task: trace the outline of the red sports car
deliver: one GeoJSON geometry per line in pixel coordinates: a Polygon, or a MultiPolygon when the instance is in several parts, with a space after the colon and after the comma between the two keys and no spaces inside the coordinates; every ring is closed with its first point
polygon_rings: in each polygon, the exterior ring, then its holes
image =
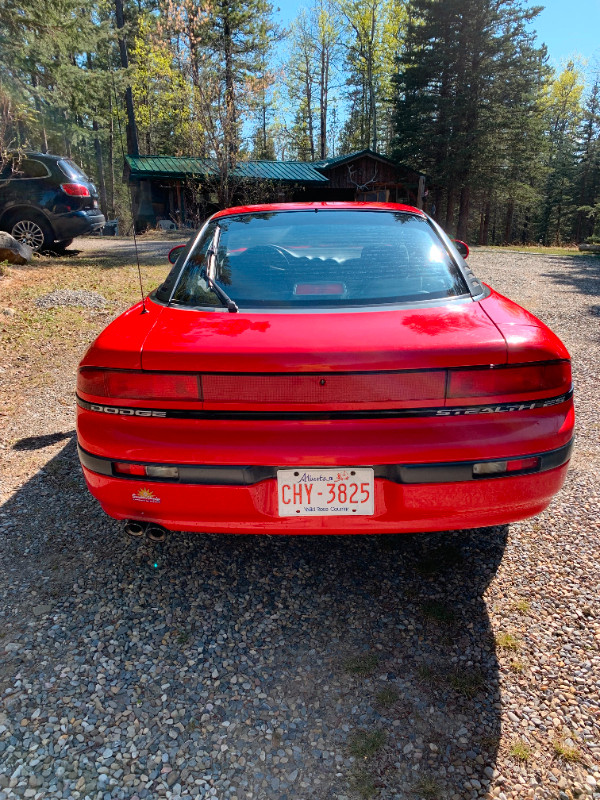
{"type": "Polygon", "coordinates": [[[572,445],[574,422],[570,358],[562,342],[537,318],[477,280],[450,239],[430,217],[415,208],[396,204],[324,203],[236,207],[215,214],[182,250],[164,284],[110,324],[90,347],[79,367],[77,388],[79,453],[88,487],[110,516],[128,521],[127,531],[161,539],[165,529],[228,533],[315,534],[384,533],[450,530],[512,522],[541,512],[564,482],[572,445]]]}

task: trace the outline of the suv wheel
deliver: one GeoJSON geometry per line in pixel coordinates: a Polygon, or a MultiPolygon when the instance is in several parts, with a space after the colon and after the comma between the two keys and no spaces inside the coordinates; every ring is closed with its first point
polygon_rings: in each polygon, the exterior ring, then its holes
{"type": "Polygon", "coordinates": [[[15,219],[12,225],[11,234],[14,238],[21,242],[30,246],[35,251],[41,250],[44,246],[52,243],[53,237],[48,225],[40,219],[29,217],[24,217],[15,219]]]}

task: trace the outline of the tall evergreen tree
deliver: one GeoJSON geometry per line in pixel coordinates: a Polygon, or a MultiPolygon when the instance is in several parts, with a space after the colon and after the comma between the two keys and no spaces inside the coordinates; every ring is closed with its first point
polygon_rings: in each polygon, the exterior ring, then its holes
{"type": "Polygon", "coordinates": [[[408,6],[408,24],[404,51],[399,58],[396,79],[394,155],[400,160],[410,162],[429,173],[435,186],[434,199],[436,214],[449,230],[456,227],[458,238],[466,237],[473,190],[494,177],[490,169],[495,159],[485,158],[495,136],[522,129],[523,116],[507,114],[505,103],[535,92],[544,55],[534,47],[527,25],[539,12],[539,8],[528,9],[518,0],[411,0],[408,6]]]}

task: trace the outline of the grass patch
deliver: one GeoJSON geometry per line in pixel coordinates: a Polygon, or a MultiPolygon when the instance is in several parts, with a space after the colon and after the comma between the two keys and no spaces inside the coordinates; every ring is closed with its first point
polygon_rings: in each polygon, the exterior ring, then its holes
{"type": "Polygon", "coordinates": [[[495,640],[496,645],[498,648],[516,652],[520,649],[520,642],[518,638],[512,634],[505,632],[503,632],[496,635],[495,640]]]}
{"type": "Polygon", "coordinates": [[[376,702],[380,705],[386,708],[390,707],[396,703],[399,698],[399,694],[396,690],[392,688],[386,687],[377,693],[376,698],[376,702]]]}
{"type": "Polygon", "coordinates": [[[367,800],[374,797],[377,793],[377,790],[374,779],[371,773],[365,770],[357,770],[352,774],[350,781],[351,788],[358,796],[367,800]]]}
{"type": "Polygon", "coordinates": [[[448,675],[448,682],[457,693],[467,698],[472,698],[484,687],[485,683],[483,674],[477,670],[456,670],[448,675]]]}
{"type": "Polygon", "coordinates": [[[516,659],[515,659],[510,662],[509,669],[513,672],[519,674],[523,672],[525,668],[524,663],[516,659]]]}
{"type": "Polygon", "coordinates": [[[483,249],[488,250],[492,250],[500,252],[505,251],[516,251],[536,254],[553,255],[566,255],[570,256],[593,255],[593,253],[587,253],[580,251],[576,248],[572,247],[549,247],[529,245],[510,245],[498,246],[488,245],[483,249]]]}
{"type": "Polygon", "coordinates": [[[442,603],[438,601],[431,601],[426,603],[422,607],[422,613],[426,618],[442,624],[451,624],[455,619],[455,615],[453,611],[442,603]]]}
{"type": "Polygon", "coordinates": [[[422,776],[413,785],[411,790],[413,794],[417,795],[424,800],[441,800],[442,796],[442,788],[436,779],[432,776],[422,776]]]}
{"type": "Polygon", "coordinates": [[[513,608],[518,612],[523,615],[525,615],[529,613],[531,606],[529,602],[525,599],[521,599],[514,603],[513,608]]]}
{"type": "Polygon", "coordinates": [[[10,269],[8,265],[8,261],[4,260],[5,261],[0,262],[0,277],[7,277],[10,273],[10,269]]]}
{"type": "Polygon", "coordinates": [[[349,674],[361,677],[367,677],[373,674],[379,662],[379,656],[374,653],[365,653],[360,655],[348,658],[344,662],[344,670],[349,674]]]}
{"type": "Polygon", "coordinates": [[[176,640],[177,644],[182,645],[186,645],[190,640],[191,636],[189,632],[184,631],[180,631],[177,635],[176,640]]]}
{"type": "Polygon", "coordinates": [[[358,796],[367,800],[376,796],[377,790],[373,775],[368,770],[356,770],[353,774],[350,780],[350,784],[351,788],[358,796]]]}
{"type": "Polygon", "coordinates": [[[517,760],[522,762],[526,762],[530,758],[531,754],[531,750],[529,746],[522,740],[518,739],[512,743],[509,752],[512,757],[517,760]]]}
{"type": "Polygon", "coordinates": [[[438,670],[430,665],[426,664],[422,664],[418,666],[416,671],[419,681],[425,685],[432,686],[438,683],[440,678],[440,674],[438,670]]]}
{"type": "Polygon", "coordinates": [[[553,742],[553,748],[555,755],[563,760],[563,761],[571,763],[578,763],[582,761],[582,756],[580,751],[576,746],[567,744],[564,740],[558,739],[553,742]]]}
{"type": "Polygon", "coordinates": [[[382,730],[367,731],[361,730],[355,732],[350,739],[349,744],[349,748],[350,754],[357,758],[366,759],[373,757],[384,745],[386,740],[386,733],[382,730]]]}

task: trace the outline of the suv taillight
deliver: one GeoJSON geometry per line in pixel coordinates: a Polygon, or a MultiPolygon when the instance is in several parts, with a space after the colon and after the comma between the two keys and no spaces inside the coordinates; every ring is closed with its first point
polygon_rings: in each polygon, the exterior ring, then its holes
{"type": "Polygon", "coordinates": [[[91,197],[90,192],[87,186],[83,184],[73,183],[65,183],[61,184],[61,188],[64,193],[70,196],[83,197],[91,197]]]}
{"type": "Polygon", "coordinates": [[[118,370],[106,370],[95,368],[82,368],[78,371],[77,384],[77,389],[85,394],[101,397],[119,399],[164,400],[202,400],[199,377],[193,374],[166,373],[118,370]]]}

